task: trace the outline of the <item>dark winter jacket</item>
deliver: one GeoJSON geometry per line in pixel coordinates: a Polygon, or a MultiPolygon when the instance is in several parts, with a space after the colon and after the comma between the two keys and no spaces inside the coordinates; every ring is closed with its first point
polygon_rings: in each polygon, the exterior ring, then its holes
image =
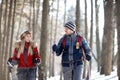
{"type": "Polygon", "coordinates": [[[91,51],[91,50],[86,40],[84,40],[86,39],[82,37],[81,42],[83,44],[79,45],[79,48],[75,48],[77,47],[76,43],[78,42],[78,36],[77,38],[78,34],[74,33],[73,34],[68,36],[69,35],[64,35],[59,41],[58,45],[54,46],[56,45],[53,46],[53,51],[55,51],[57,56],[61,55],[62,53],[62,66],[67,67],[71,65],[69,64],[79,65],[83,64],[83,50],[85,52],[86,58],[88,61],[91,60],[91,55],[90,57],[91,51]],[[66,38],[66,46],[64,47],[63,43],[63,39],[66,38]]]}

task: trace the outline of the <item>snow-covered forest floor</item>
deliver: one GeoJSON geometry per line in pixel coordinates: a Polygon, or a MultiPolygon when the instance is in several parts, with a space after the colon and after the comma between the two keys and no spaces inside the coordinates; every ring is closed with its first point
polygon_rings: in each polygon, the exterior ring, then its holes
{"type": "MultiPolygon", "coordinates": [[[[106,76],[104,75],[100,75],[99,71],[98,73],[97,70],[92,70],[91,75],[91,79],[89,80],[118,80],[117,73],[117,69],[115,67],[114,70],[111,74],[112,75],[106,76]]],[[[48,80],[61,80],[59,78],[61,77],[59,75],[55,75],[57,76],[46,79],[48,80]]],[[[83,78],[83,80],[84,80],[84,79],[83,78]]]]}

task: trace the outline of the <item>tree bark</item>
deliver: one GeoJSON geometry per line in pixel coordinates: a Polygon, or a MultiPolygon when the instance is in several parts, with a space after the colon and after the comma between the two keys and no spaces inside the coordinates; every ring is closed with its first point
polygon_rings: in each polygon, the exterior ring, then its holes
{"type": "Polygon", "coordinates": [[[5,15],[4,19],[5,17],[4,26],[4,30],[3,34],[4,32],[3,36],[2,47],[2,71],[3,75],[1,76],[5,79],[2,80],[6,80],[5,77],[5,63],[6,65],[5,58],[5,53],[6,55],[5,50],[6,44],[5,46],[6,39],[6,35],[7,23],[7,14],[8,4],[8,0],[6,0],[5,3],[5,12],[4,17],[5,15]]]}
{"type": "MultiPolygon", "coordinates": [[[[0,42],[2,45],[2,30],[1,32],[2,28],[1,30],[2,24],[2,17],[3,13],[2,15],[3,7],[3,0],[2,1],[0,7],[0,42]]],[[[0,72],[0,78],[3,80],[2,77],[2,66],[0,66],[0,70],[1,74],[0,72]]],[[[2,61],[2,54],[4,53],[1,53],[0,56],[0,61],[2,61]]],[[[2,52],[2,46],[0,44],[0,52],[2,52]]]]}
{"type": "Polygon", "coordinates": [[[40,8],[40,0],[37,0],[37,8],[36,17],[36,21],[35,19],[36,24],[34,25],[38,25],[39,14],[40,8]]]}
{"type": "MultiPolygon", "coordinates": [[[[57,36],[58,26],[57,28],[58,24],[58,19],[59,7],[59,0],[57,0],[57,6],[56,19],[55,27],[54,40],[54,45],[56,42],[57,36]]],[[[52,66],[53,64],[52,69],[52,76],[56,75],[54,73],[56,72],[54,71],[55,67],[54,68],[55,64],[55,55],[53,53],[53,57],[52,66]]]]}
{"type": "MultiPolygon", "coordinates": [[[[0,6],[0,43],[2,43],[2,31],[1,31],[2,24],[1,23],[2,23],[2,16],[3,14],[2,14],[3,9],[2,8],[3,8],[3,0],[2,1],[0,6]]],[[[0,53],[2,49],[1,49],[1,45],[0,45],[0,53]]],[[[0,55],[2,55],[0,54],[0,55]]],[[[0,56],[1,57],[1,56],[0,56]]],[[[1,58],[0,58],[1,59],[1,58]]]]}
{"type": "Polygon", "coordinates": [[[113,0],[106,0],[104,3],[104,12],[105,18],[104,31],[103,35],[102,48],[102,57],[101,55],[102,59],[101,60],[102,64],[101,69],[101,73],[105,74],[106,75],[110,75],[111,73],[111,68],[112,70],[111,66],[112,68],[112,55],[113,41],[113,24],[112,26],[113,21],[112,23],[113,17],[113,0]]]}
{"type": "Polygon", "coordinates": [[[11,38],[10,43],[10,57],[12,53],[13,40],[14,29],[15,19],[16,6],[16,0],[14,0],[14,5],[13,12],[12,23],[11,32],[11,36],[10,40],[11,38]]]}
{"type": "Polygon", "coordinates": [[[118,48],[118,52],[117,55],[118,53],[117,60],[117,70],[118,80],[120,80],[120,1],[118,0],[116,0],[116,9],[117,13],[116,11],[117,24],[117,34],[118,48]]]}
{"type": "Polygon", "coordinates": [[[35,38],[36,30],[36,27],[35,22],[36,24],[35,20],[36,16],[35,18],[35,4],[36,0],[33,0],[33,17],[32,22],[33,20],[32,28],[33,36],[32,36],[34,41],[35,38]]]}
{"type": "Polygon", "coordinates": [[[65,24],[66,20],[66,0],[64,0],[64,8],[65,6],[64,13],[64,20],[63,24],[65,24]]]}
{"type": "MultiPolygon", "coordinates": [[[[11,31],[10,42],[10,52],[9,56],[11,57],[12,56],[12,52],[13,42],[14,28],[15,22],[15,18],[16,6],[16,0],[14,0],[14,2],[13,7],[14,5],[13,9],[13,13],[11,14],[13,14],[12,21],[11,31]]],[[[13,73],[15,74],[15,70],[13,73]]],[[[11,80],[10,78],[9,80],[11,80]]]]}
{"type": "Polygon", "coordinates": [[[88,31],[87,18],[87,0],[85,0],[85,37],[87,41],[88,39],[88,31]]]}
{"type": "Polygon", "coordinates": [[[21,26],[22,18],[24,6],[25,0],[24,0],[22,4],[22,8],[20,12],[20,16],[19,25],[17,33],[16,40],[20,39],[19,38],[19,35],[21,26]]]}
{"type": "MultiPolygon", "coordinates": [[[[51,13],[50,26],[51,26],[50,29],[51,29],[50,32],[50,46],[51,46],[52,46],[53,40],[53,21],[54,21],[53,17],[53,13],[52,12],[53,12],[53,8],[54,0],[52,0],[51,7],[52,9],[51,10],[52,15],[51,13]]],[[[52,75],[52,66],[53,66],[55,65],[51,65],[53,61],[53,57],[52,54],[49,55],[49,77],[53,76],[52,75]]],[[[53,53],[52,52],[52,51],[51,47],[50,48],[50,53],[53,53]]]]}
{"type": "Polygon", "coordinates": [[[115,47],[115,39],[116,39],[116,36],[115,36],[116,34],[115,34],[116,33],[116,24],[118,23],[116,22],[116,13],[115,13],[116,12],[116,4],[113,4],[113,53],[112,53],[112,57],[114,58],[112,59],[112,72],[114,70],[114,65],[116,64],[114,63],[116,59],[116,56],[117,54],[115,53],[115,48],[117,48],[115,47]],[[116,54],[116,55],[115,55],[116,54]]]}
{"type": "Polygon", "coordinates": [[[90,34],[90,46],[92,50],[93,44],[93,0],[91,0],[91,21],[90,34]]]}
{"type": "Polygon", "coordinates": [[[98,22],[99,16],[98,17],[99,12],[99,8],[98,3],[97,5],[98,0],[95,0],[95,11],[96,15],[95,13],[96,21],[96,41],[97,55],[97,67],[98,65],[97,69],[99,73],[100,69],[101,64],[100,66],[101,63],[100,60],[101,62],[101,56],[99,55],[101,55],[100,51],[101,49],[100,44],[99,31],[99,22],[98,24],[99,20],[98,22]]]}
{"type": "MultiPolygon", "coordinates": [[[[35,29],[38,34],[39,27],[39,24],[41,23],[38,22],[39,18],[40,6],[41,2],[40,4],[40,0],[37,0],[37,4],[36,2],[37,6],[36,15],[35,23],[36,29],[35,29]]],[[[35,38],[37,38],[37,34],[34,35],[36,35],[35,38]]]]}
{"type": "Polygon", "coordinates": [[[32,12],[32,8],[31,10],[32,4],[32,0],[30,0],[30,13],[29,24],[29,28],[28,26],[29,30],[32,30],[31,26],[32,22],[31,20],[32,18],[32,14],[31,16],[32,12]]]}
{"type": "MultiPolygon", "coordinates": [[[[91,24],[90,37],[90,47],[92,51],[93,48],[93,0],[91,0],[91,24]]],[[[91,60],[89,63],[89,66],[87,74],[87,79],[89,80],[91,75],[92,62],[91,60]]]]}
{"type": "MultiPolygon", "coordinates": [[[[87,19],[87,0],[85,0],[85,37],[87,41],[88,39],[88,32],[87,19]]],[[[86,67],[87,63],[85,59],[84,61],[84,65],[83,74],[83,78],[86,78],[87,77],[86,72],[86,67]]]]}
{"type": "Polygon", "coordinates": [[[76,32],[80,33],[80,0],[76,0],[76,21],[75,19],[76,27],[76,32]]]}
{"type": "MultiPolygon", "coordinates": [[[[52,60],[53,58],[52,54],[50,54],[49,59],[49,77],[53,76],[52,75],[52,66],[54,66],[50,64],[52,64],[52,60]]],[[[52,38],[53,34],[52,36],[53,30],[52,32],[53,28],[53,14],[51,17],[51,29],[50,33],[51,31],[50,39],[51,37],[50,42],[50,46],[53,46],[52,45],[52,41],[53,39],[52,38]]],[[[52,53],[51,47],[50,48],[50,53],[52,53]]],[[[53,6],[52,7],[53,9],[53,6]]]]}
{"type": "MultiPolygon", "coordinates": [[[[9,48],[10,44],[9,46],[10,42],[9,44],[10,40],[10,32],[11,22],[12,10],[13,0],[10,0],[9,14],[8,19],[8,24],[6,30],[6,45],[7,45],[5,49],[5,59],[4,57],[6,63],[7,61],[7,60],[9,56],[9,50],[10,46],[9,48]]],[[[5,80],[8,80],[8,73],[7,64],[5,64],[5,71],[4,69],[6,77],[5,80]]]]}
{"type": "Polygon", "coordinates": [[[48,20],[48,15],[49,11],[48,13],[49,4],[49,0],[44,0],[43,3],[43,8],[42,15],[42,19],[41,32],[41,36],[40,41],[41,39],[40,44],[40,51],[42,60],[41,69],[40,71],[39,69],[39,80],[46,80],[47,76],[46,75],[46,54],[47,50],[46,52],[47,46],[47,39],[48,35],[47,26],[48,22],[47,24],[48,20]]]}

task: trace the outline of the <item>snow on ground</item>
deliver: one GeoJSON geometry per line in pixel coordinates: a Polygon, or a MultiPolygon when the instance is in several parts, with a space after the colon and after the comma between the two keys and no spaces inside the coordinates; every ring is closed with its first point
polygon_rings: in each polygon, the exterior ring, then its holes
{"type": "MultiPolygon", "coordinates": [[[[116,69],[111,73],[112,74],[108,76],[102,75],[101,76],[99,72],[98,74],[98,72],[94,70],[95,71],[92,71],[91,75],[91,79],[89,80],[118,80],[117,73],[117,69],[116,69]]],[[[55,75],[57,76],[46,79],[48,80],[61,80],[59,78],[61,77],[59,75],[55,75]]]]}
{"type": "Polygon", "coordinates": [[[103,75],[99,75],[101,74],[95,71],[92,71],[91,76],[91,80],[118,80],[117,73],[116,69],[115,71],[112,72],[111,75],[107,76],[103,75]]]}
{"type": "Polygon", "coordinates": [[[58,74],[57,76],[46,79],[48,80],[60,80],[60,76],[58,74]]]}

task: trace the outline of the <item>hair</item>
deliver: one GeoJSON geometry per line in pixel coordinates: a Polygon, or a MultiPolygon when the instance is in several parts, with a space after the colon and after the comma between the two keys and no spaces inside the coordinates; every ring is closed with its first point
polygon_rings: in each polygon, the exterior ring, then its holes
{"type": "Polygon", "coordinates": [[[27,30],[28,31],[23,32],[20,37],[21,40],[23,40],[27,34],[30,34],[31,36],[31,32],[27,30]]]}

